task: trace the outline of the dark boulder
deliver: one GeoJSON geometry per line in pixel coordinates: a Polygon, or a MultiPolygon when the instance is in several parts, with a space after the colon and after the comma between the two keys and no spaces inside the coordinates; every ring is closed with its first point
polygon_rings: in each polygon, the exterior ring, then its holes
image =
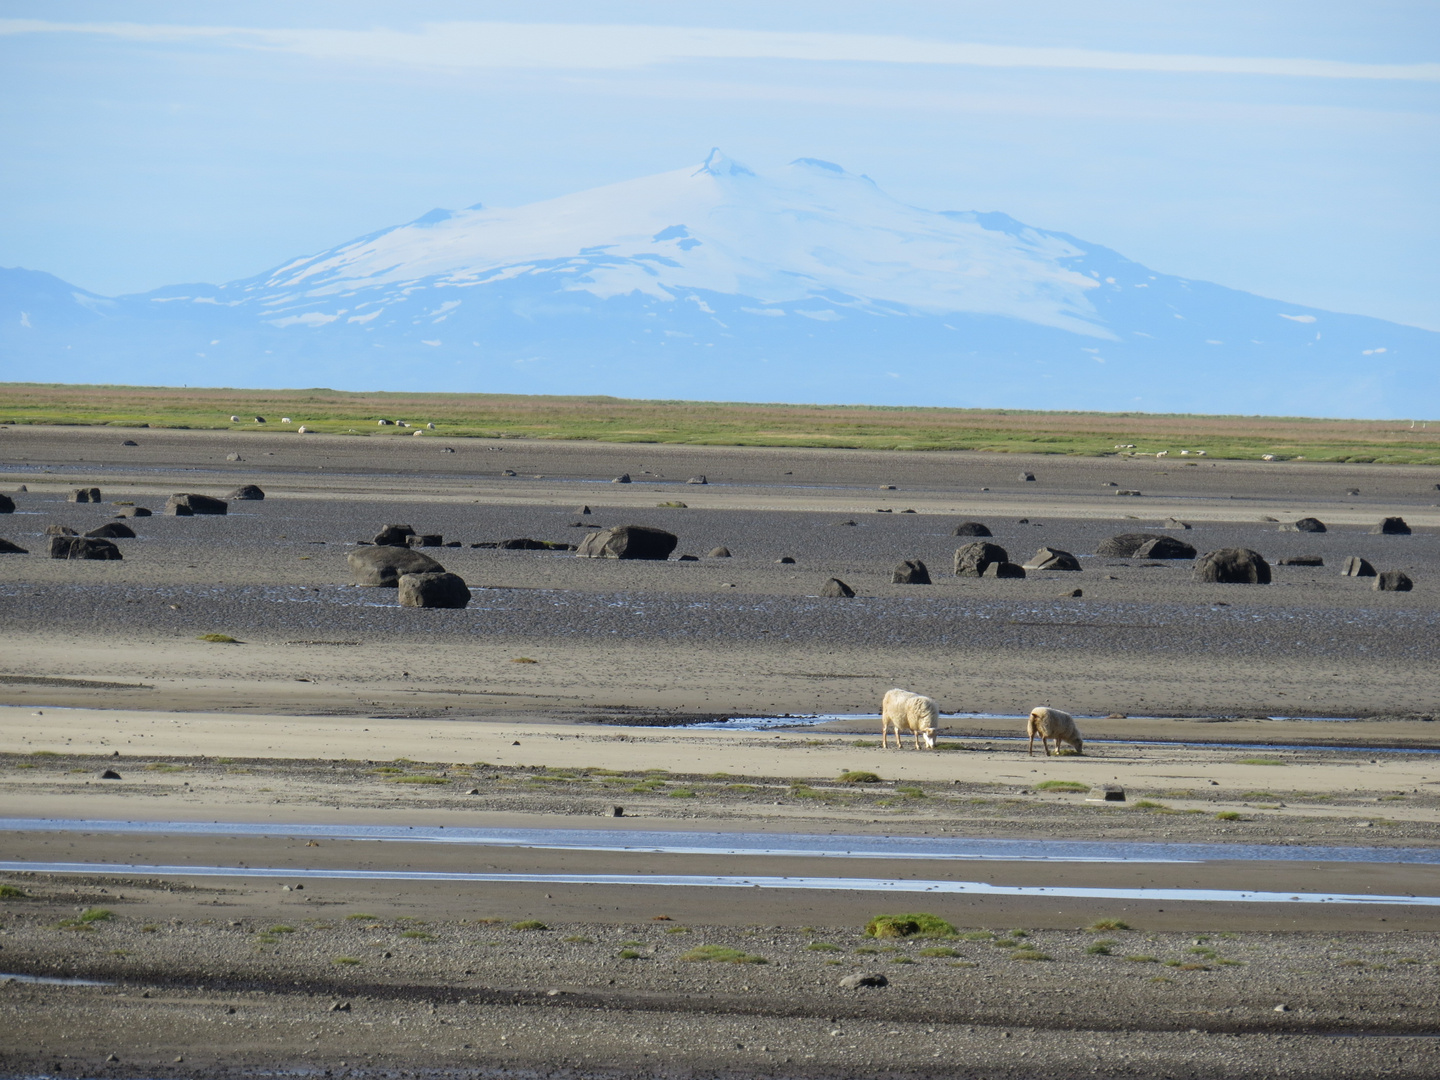
{"type": "Polygon", "coordinates": [[[824,582],[819,595],[826,598],[851,598],[855,596],[854,590],[841,580],[833,577],[824,582]]]}
{"type": "Polygon", "coordinates": [[[576,513],[582,515],[589,515],[592,513],[591,509],[587,504],[577,509],[576,513]]]}
{"type": "Polygon", "coordinates": [[[1197,553],[1192,545],[1168,536],[1160,536],[1143,544],[1135,550],[1133,557],[1147,559],[1194,559],[1197,553]]]}
{"type": "Polygon", "coordinates": [[[700,561],[698,556],[687,554],[683,554],[678,556],[676,561],[685,562],[691,562],[700,561]]]}
{"type": "Polygon", "coordinates": [[[13,500],[10,496],[4,494],[0,494],[0,513],[13,513],[15,509],[15,504],[13,500]]]}
{"type": "Polygon", "coordinates": [[[1371,534],[1396,535],[1411,535],[1411,530],[1402,517],[1386,517],[1370,530],[1371,534]]]}
{"type": "Polygon", "coordinates": [[[1017,578],[1022,579],[1026,577],[1026,571],[1023,566],[1006,561],[988,563],[983,575],[987,578],[1017,578]]]}
{"type": "Polygon", "coordinates": [[[73,536],[57,536],[51,538],[49,544],[49,557],[53,559],[113,561],[122,559],[121,551],[107,539],[95,539],[73,536]]]}
{"type": "Polygon", "coordinates": [[[989,537],[993,535],[990,529],[982,523],[971,521],[959,523],[953,530],[951,535],[958,536],[989,537]]]}
{"type": "Polygon", "coordinates": [[[407,547],[435,547],[444,546],[443,534],[413,534],[405,538],[407,547]]]}
{"type": "Polygon", "coordinates": [[[471,600],[471,593],[466,584],[457,574],[441,571],[416,573],[405,573],[398,579],[398,601],[403,606],[429,608],[445,608],[456,609],[465,608],[471,600]]]}
{"type": "Polygon", "coordinates": [[[121,445],[128,447],[135,447],[139,444],[133,440],[127,439],[122,441],[121,445]]]}
{"type": "Polygon", "coordinates": [[[1413,583],[1409,576],[1402,571],[1396,570],[1390,570],[1379,573],[1376,577],[1373,588],[1378,591],[1411,591],[1413,583]]]}
{"type": "Polygon", "coordinates": [[[54,537],[75,536],[79,535],[78,530],[66,525],[54,524],[45,527],[44,535],[48,537],[54,537]]]}
{"type": "Polygon", "coordinates": [[[1343,576],[1372,577],[1376,575],[1376,571],[1372,564],[1362,557],[1352,556],[1346,559],[1341,572],[1343,576]]]}
{"type": "Polygon", "coordinates": [[[699,475],[688,479],[686,483],[690,485],[708,485],[708,481],[707,477],[703,475],[699,475]]]}
{"type": "Polygon", "coordinates": [[[123,778],[117,771],[107,768],[100,774],[99,778],[105,780],[119,780],[123,778]]]}
{"type": "Polygon", "coordinates": [[[656,528],[636,525],[625,525],[598,531],[587,535],[578,546],[577,557],[610,558],[629,560],[667,560],[678,544],[678,539],[674,534],[656,528]]]}
{"type": "Polygon", "coordinates": [[[115,516],[118,518],[130,518],[154,516],[148,508],[136,506],[129,506],[127,507],[122,507],[115,516]]]}
{"type": "Polygon", "coordinates": [[[118,522],[109,522],[97,528],[84,533],[85,538],[106,538],[110,539],[121,538],[135,538],[136,534],[131,528],[118,522]]]}
{"type": "Polygon", "coordinates": [[[956,550],[954,557],[954,573],[958,576],[981,577],[990,563],[1009,562],[1008,552],[997,544],[979,541],[964,546],[956,550]]]}
{"type": "Polygon", "coordinates": [[[628,484],[632,483],[630,474],[626,473],[614,478],[611,482],[619,484],[628,484]]]}
{"type": "Polygon", "coordinates": [[[1049,547],[1042,547],[1031,560],[1023,565],[1024,569],[1035,570],[1077,571],[1082,569],[1078,560],[1073,554],[1063,550],[1049,547]]]}
{"type": "Polygon", "coordinates": [[[29,550],[21,547],[7,540],[0,538],[0,554],[27,554],[29,550]]]}
{"type": "Polygon", "coordinates": [[[1036,478],[1034,474],[1028,471],[1022,473],[1020,477],[1022,482],[1034,482],[1036,478]]]}
{"type": "Polygon", "coordinates": [[[1193,572],[1194,580],[1201,582],[1259,584],[1271,583],[1271,568],[1262,556],[1253,550],[1241,548],[1226,548],[1206,553],[1197,559],[1193,572]]]}
{"type": "Polygon", "coordinates": [[[372,543],[377,546],[406,546],[408,537],[415,535],[415,530],[410,525],[400,524],[390,524],[383,527],[381,531],[373,538],[372,543]]]}
{"type": "MultiPolygon", "coordinates": [[[[1159,534],[1147,533],[1128,533],[1113,536],[1103,541],[1097,546],[1096,552],[1099,556],[1128,558],[1135,556],[1138,549],[1151,541],[1159,539],[1169,539],[1159,534]]],[[[1190,555],[1185,557],[1194,557],[1193,548],[1190,555]]]]}
{"type": "Polygon", "coordinates": [[[77,503],[98,503],[102,501],[101,492],[97,487],[72,489],[66,501],[77,503]]]}
{"type": "Polygon", "coordinates": [[[1300,566],[1313,567],[1320,567],[1324,565],[1323,557],[1316,555],[1298,555],[1282,558],[1278,560],[1278,565],[1300,566]]]}
{"type": "Polygon", "coordinates": [[[727,547],[721,546],[712,549],[707,553],[707,557],[712,558],[729,558],[733,556],[727,547]]]}
{"type": "Polygon", "coordinates": [[[262,501],[265,497],[264,491],[255,484],[246,484],[232,490],[224,497],[228,500],[235,501],[262,501]]]}
{"type": "Polygon", "coordinates": [[[905,560],[898,564],[892,574],[892,583],[918,585],[928,585],[932,584],[928,569],[922,560],[905,560]]]}
{"type": "Polygon", "coordinates": [[[795,558],[790,556],[782,556],[775,561],[779,564],[783,564],[792,565],[796,563],[795,558]]]}
{"type": "Polygon", "coordinates": [[[1312,517],[1304,517],[1292,523],[1282,524],[1279,531],[1294,532],[1321,533],[1327,532],[1327,527],[1319,519],[1312,517]]]}
{"type": "Polygon", "coordinates": [[[445,569],[442,565],[420,552],[392,545],[377,545],[347,553],[347,562],[358,586],[397,587],[400,576],[410,574],[441,573],[445,569]]]}
{"type": "Polygon", "coordinates": [[[164,512],[169,515],[176,516],[209,515],[226,515],[228,511],[228,503],[223,500],[201,494],[189,493],[175,493],[167,501],[164,512]]]}

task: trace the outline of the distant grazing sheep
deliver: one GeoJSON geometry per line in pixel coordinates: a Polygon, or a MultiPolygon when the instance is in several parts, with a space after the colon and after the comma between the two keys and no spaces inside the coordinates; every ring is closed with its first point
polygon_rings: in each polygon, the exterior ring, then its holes
{"type": "Polygon", "coordinates": [[[1033,742],[1037,733],[1041,738],[1045,756],[1050,756],[1049,740],[1054,739],[1056,744],[1055,752],[1058,756],[1061,742],[1068,743],[1073,746],[1077,754],[1083,753],[1083,744],[1071,715],[1062,711],[1047,707],[1037,707],[1031,711],[1026,729],[1029,736],[1029,753],[1033,756],[1033,742]]]}
{"type": "Polygon", "coordinates": [[[888,747],[888,732],[893,727],[896,738],[896,749],[901,748],[901,731],[907,731],[913,733],[915,749],[920,749],[920,740],[923,735],[926,749],[935,749],[935,730],[938,713],[936,703],[930,698],[897,688],[886,692],[882,702],[882,746],[888,747]]]}

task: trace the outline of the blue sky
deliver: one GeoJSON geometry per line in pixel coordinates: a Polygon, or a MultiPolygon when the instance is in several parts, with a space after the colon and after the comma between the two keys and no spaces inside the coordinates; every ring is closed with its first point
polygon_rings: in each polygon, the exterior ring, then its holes
{"type": "Polygon", "coordinates": [[[1440,329],[1440,161],[1440,3],[1140,2],[753,3],[383,2],[0,2],[0,264],[45,270],[101,294],[132,292],[183,281],[230,281],[441,206],[516,205],[700,161],[712,146],[762,169],[805,155],[840,162],[909,202],[935,209],[1001,210],[1027,222],[1107,245],[1154,268],[1300,303],[1440,329]]]}

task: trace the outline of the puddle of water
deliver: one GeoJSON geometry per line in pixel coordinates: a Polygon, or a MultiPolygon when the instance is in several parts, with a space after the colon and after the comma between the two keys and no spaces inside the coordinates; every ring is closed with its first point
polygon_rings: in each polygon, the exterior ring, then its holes
{"type": "Polygon", "coordinates": [[[48,976],[39,976],[9,973],[0,973],[0,984],[9,981],[15,982],[48,985],[67,986],[109,986],[116,985],[112,982],[79,978],[67,978],[48,976]]]}
{"type": "Polygon", "coordinates": [[[0,861],[0,871],[76,874],[142,874],[146,876],[272,878],[295,880],[437,881],[493,884],[516,883],[562,885],[630,885],[700,888],[734,888],[936,894],[1162,901],[1347,904],[1440,907],[1440,897],[1406,895],[1302,893],[1197,889],[1004,886],[981,882],[934,880],[821,877],[631,874],[476,873],[345,869],[294,869],[284,868],[0,861]]]}
{"type": "Polygon", "coordinates": [[[652,831],[648,830],[496,829],[425,826],[248,823],[0,818],[0,831],[24,832],[279,837],[306,839],[439,843],[537,849],[676,854],[963,861],[1195,863],[1209,861],[1265,861],[1440,865],[1440,848],[1370,847],[989,839],[981,838],[652,831]]]}

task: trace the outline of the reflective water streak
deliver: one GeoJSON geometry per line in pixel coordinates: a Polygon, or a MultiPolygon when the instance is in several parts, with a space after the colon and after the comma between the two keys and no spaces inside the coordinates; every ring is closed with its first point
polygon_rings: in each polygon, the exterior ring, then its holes
{"type": "Polygon", "coordinates": [[[1295,893],[1198,889],[1008,886],[979,882],[907,879],[697,875],[489,873],[342,869],[298,869],[206,866],[0,861],[0,871],[78,874],[136,874],[175,877],[218,877],[352,880],[441,881],[467,883],[694,887],[981,895],[1150,901],[1178,901],[1440,906],[1440,897],[1373,894],[1295,893]]]}
{"type": "Polygon", "coordinates": [[[28,832],[273,837],[448,843],[497,847],[676,854],[925,860],[1174,863],[1220,861],[1383,863],[1440,865],[1440,848],[1363,847],[1040,840],[787,833],[700,832],[600,829],[500,829],[360,824],[257,823],[0,818],[0,831],[28,832]]]}

